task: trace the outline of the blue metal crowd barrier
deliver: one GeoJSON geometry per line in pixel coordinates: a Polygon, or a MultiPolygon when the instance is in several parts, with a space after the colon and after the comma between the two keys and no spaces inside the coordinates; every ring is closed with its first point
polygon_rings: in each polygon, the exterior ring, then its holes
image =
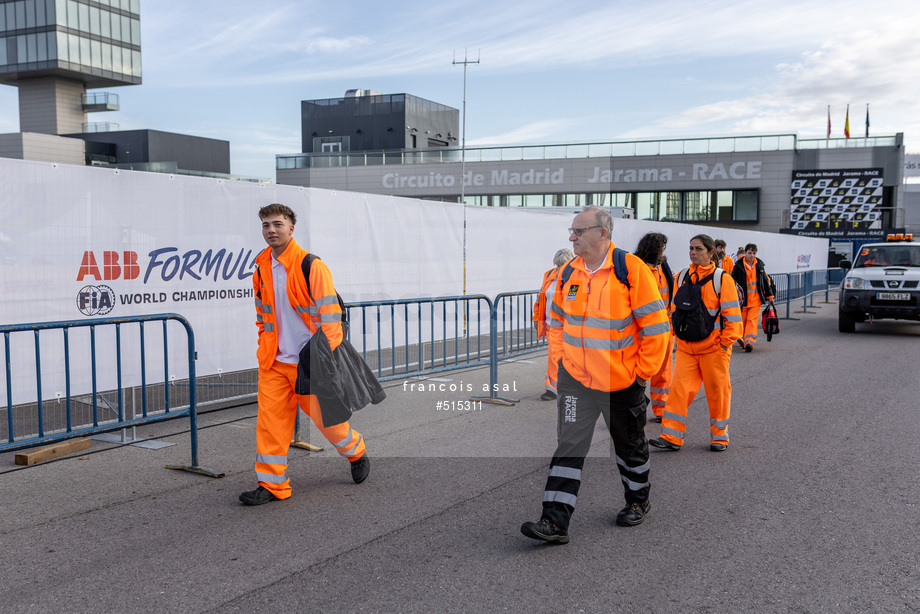
{"type": "Polygon", "coordinates": [[[493,309],[491,300],[483,295],[462,296],[357,302],[347,304],[348,337],[372,368],[380,382],[401,377],[429,375],[454,369],[486,365],[490,360],[487,346],[486,321],[493,309]],[[382,342],[385,336],[390,343],[382,342]],[[372,339],[374,330],[377,338],[372,339]]]}
{"type": "Polygon", "coordinates": [[[190,423],[192,465],[167,465],[171,469],[185,470],[213,477],[223,477],[221,473],[199,466],[196,402],[196,381],[195,362],[197,358],[193,330],[185,318],[177,314],[165,314],[72,321],[62,321],[0,326],[0,332],[4,337],[6,374],[6,441],[0,444],[0,452],[16,450],[77,437],[104,433],[188,416],[190,423]],[[13,365],[10,340],[12,333],[30,333],[34,334],[34,345],[36,401],[18,406],[19,412],[35,413],[36,425],[27,433],[17,434],[11,370],[13,365]],[[57,330],[62,332],[61,354],[64,367],[64,395],[57,401],[64,403],[64,423],[54,428],[46,428],[46,405],[52,403],[42,386],[41,332],[57,330]],[[75,420],[73,410],[73,397],[71,387],[71,364],[72,352],[69,332],[72,328],[89,328],[89,346],[78,360],[89,360],[91,372],[92,419],[75,420]],[[170,404],[168,325],[169,320],[178,321],[186,331],[188,358],[188,406],[172,408],[170,404]],[[96,330],[101,327],[115,327],[115,348],[105,348],[111,354],[113,350],[116,362],[117,400],[114,406],[108,405],[116,417],[100,419],[99,399],[104,397],[97,387],[97,352],[96,330]],[[132,405],[134,415],[126,418],[122,366],[122,325],[137,324],[139,332],[141,413],[136,415],[136,406],[132,405]],[[152,383],[147,381],[148,373],[145,352],[146,339],[144,323],[162,321],[164,382],[152,383]],[[148,391],[162,384],[163,408],[151,408],[148,403],[148,391]]]}

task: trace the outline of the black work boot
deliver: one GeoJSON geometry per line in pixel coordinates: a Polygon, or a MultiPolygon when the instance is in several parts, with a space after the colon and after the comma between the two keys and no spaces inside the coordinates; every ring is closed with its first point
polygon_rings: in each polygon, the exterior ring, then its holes
{"type": "Polygon", "coordinates": [[[567,531],[558,527],[548,519],[543,518],[538,522],[526,522],[521,525],[521,533],[528,537],[552,543],[565,544],[569,542],[569,537],[567,531]]]}
{"type": "Polygon", "coordinates": [[[633,503],[629,504],[618,513],[616,519],[616,524],[620,526],[634,526],[642,523],[646,515],[650,509],[650,504],[647,500],[641,503],[633,503]]]}
{"type": "Polygon", "coordinates": [[[262,505],[273,501],[280,500],[263,486],[259,485],[255,490],[243,492],[239,495],[239,499],[243,504],[253,506],[262,505]]]}
{"type": "Polygon", "coordinates": [[[351,473],[353,480],[356,484],[359,484],[366,480],[369,474],[370,468],[370,464],[367,452],[360,458],[351,462],[351,473]]]}

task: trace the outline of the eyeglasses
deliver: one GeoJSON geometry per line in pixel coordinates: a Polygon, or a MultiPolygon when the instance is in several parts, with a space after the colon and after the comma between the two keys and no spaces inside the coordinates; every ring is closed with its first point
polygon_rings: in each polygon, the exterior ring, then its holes
{"type": "Polygon", "coordinates": [[[585,231],[595,228],[600,228],[603,226],[597,225],[593,226],[582,228],[569,228],[568,231],[570,235],[574,234],[577,237],[581,237],[585,231]]]}

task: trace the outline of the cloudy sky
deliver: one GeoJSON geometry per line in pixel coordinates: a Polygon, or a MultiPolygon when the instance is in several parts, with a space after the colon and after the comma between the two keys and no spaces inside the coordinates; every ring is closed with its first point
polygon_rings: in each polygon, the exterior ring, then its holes
{"type": "MultiPolygon", "coordinates": [[[[141,0],[143,85],[110,89],[120,95],[121,111],[91,116],[90,120],[118,122],[122,129],[150,128],[230,140],[232,173],[274,179],[274,155],[300,152],[300,100],[338,97],[353,88],[412,94],[461,109],[463,97],[463,69],[451,62],[467,53],[481,62],[468,68],[466,145],[554,143],[740,134],[797,134],[802,138],[824,138],[830,104],[834,137],[842,137],[845,112],[849,103],[851,136],[865,135],[866,104],[870,105],[872,137],[904,133],[908,153],[920,153],[920,11],[915,0],[837,1],[818,0],[634,1],[530,0],[383,3],[360,0],[334,3],[309,0],[141,0]]],[[[19,131],[16,88],[0,85],[0,133],[19,131]]]]}

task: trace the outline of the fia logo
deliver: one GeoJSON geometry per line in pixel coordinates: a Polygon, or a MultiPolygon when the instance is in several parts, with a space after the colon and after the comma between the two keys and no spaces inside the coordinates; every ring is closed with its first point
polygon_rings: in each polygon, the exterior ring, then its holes
{"type": "Polygon", "coordinates": [[[78,310],[83,314],[87,316],[100,316],[105,315],[111,312],[115,305],[116,298],[114,292],[109,286],[103,285],[96,286],[88,285],[80,289],[77,295],[76,302],[78,310]]]}

